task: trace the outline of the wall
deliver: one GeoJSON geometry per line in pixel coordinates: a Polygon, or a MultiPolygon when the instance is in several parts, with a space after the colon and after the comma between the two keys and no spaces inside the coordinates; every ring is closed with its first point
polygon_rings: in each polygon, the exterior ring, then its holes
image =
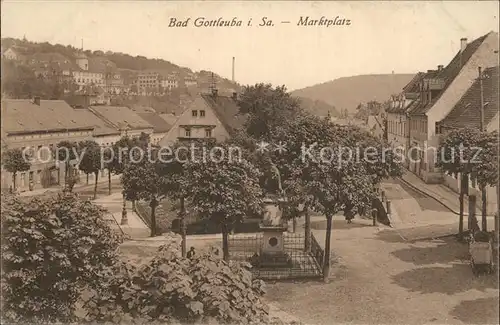
{"type": "MultiPolygon", "coordinates": [[[[50,144],[55,148],[60,141],[70,141],[77,142],[92,139],[92,134],[90,130],[85,131],[63,132],[47,132],[35,134],[24,134],[12,136],[7,136],[6,141],[9,148],[25,148],[30,147],[37,151],[39,147],[50,147],[50,144]]],[[[29,190],[30,184],[30,173],[33,180],[33,189],[39,189],[47,186],[50,184],[44,184],[42,178],[50,176],[54,177],[54,182],[62,182],[64,178],[64,168],[57,168],[54,160],[50,159],[48,151],[40,151],[41,158],[47,162],[33,161],[30,170],[22,173],[18,173],[16,180],[17,189],[22,192],[29,190]],[[49,175],[43,176],[46,171],[55,167],[56,169],[51,171],[49,175]]],[[[3,186],[8,189],[12,184],[12,174],[2,170],[4,181],[3,186]]]]}
{"type": "Polygon", "coordinates": [[[212,130],[212,138],[214,138],[218,141],[222,141],[228,138],[229,134],[217,117],[210,106],[205,101],[201,96],[198,96],[181,115],[166,136],[160,141],[160,145],[168,145],[176,142],[179,137],[185,137],[185,129],[179,126],[188,125],[192,126],[191,131],[191,138],[205,138],[205,128],[203,127],[196,128],[193,126],[204,126],[202,125],[215,126],[212,130]],[[192,114],[193,109],[198,111],[198,116],[193,118],[192,114]],[[205,110],[205,117],[200,117],[199,110],[205,110]]]}
{"type": "MultiPolygon", "coordinates": [[[[497,196],[495,187],[489,187],[489,185],[486,189],[487,197],[487,214],[492,215],[497,212],[498,207],[497,196]]],[[[456,178],[454,176],[448,175],[443,176],[444,181],[443,182],[446,186],[458,194],[460,191],[460,174],[458,174],[456,178]]],[[[476,203],[478,208],[481,209],[482,205],[481,192],[477,185],[473,187],[473,182],[469,181],[469,195],[476,195],[476,203]]]]}
{"type": "MultiPolygon", "coordinates": [[[[458,75],[448,87],[431,109],[427,112],[428,122],[427,131],[428,139],[431,139],[436,134],[435,129],[435,124],[445,118],[464,94],[470,87],[478,76],[478,67],[486,68],[498,65],[498,55],[494,53],[498,48],[498,34],[489,34],[477,50],[463,67],[458,75]]],[[[432,161],[433,157],[429,157],[432,161]]]]}

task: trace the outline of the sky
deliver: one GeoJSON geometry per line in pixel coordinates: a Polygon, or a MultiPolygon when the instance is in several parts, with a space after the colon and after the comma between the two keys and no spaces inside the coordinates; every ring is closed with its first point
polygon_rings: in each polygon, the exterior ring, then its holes
{"type": "Polygon", "coordinates": [[[491,31],[498,31],[499,6],[497,1],[336,2],[299,2],[221,1],[217,2],[157,1],[4,1],[1,10],[1,37],[26,38],[31,41],[56,43],[80,47],[83,39],[83,49],[112,51],[155,58],[161,58],[196,71],[209,70],[229,79],[232,74],[232,57],[235,57],[235,80],[241,84],[251,84],[262,82],[283,85],[292,90],[347,76],[367,74],[412,73],[434,69],[441,64],[446,65],[460,48],[460,38],[466,37],[470,41],[491,31]],[[194,27],[194,21],[200,17],[210,20],[221,18],[225,20],[241,20],[242,27],[194,27]],[[298,26],[299,19],[319,20],[322,16],[330,20],[350,19],[350,25],[327,26],[298,26]],[[189,18],[188,27],[169,27],[172,17],[182,22],[189,18]],[[274,26],[257,26],[264,16],[273,21],[274,26]],[[248,19],[252,19],[252,26],[248,26],[248,19]]]}

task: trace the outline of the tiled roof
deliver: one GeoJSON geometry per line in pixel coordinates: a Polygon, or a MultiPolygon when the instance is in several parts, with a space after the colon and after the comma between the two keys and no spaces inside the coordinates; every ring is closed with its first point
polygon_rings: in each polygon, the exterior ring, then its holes
{"type": "Polygon", "coordinates": [[[478,38],[467,45],[463,52],[459,51],[451,61],[445,68],[440,71],[433,71],[426,74],[425,78],[439,78],[444,80],[444,87],[441,91],[439,95],[434,97],[429,103],[420,102],[420,104],[411,111],[411,114],[418,115],[424,114],[428,112],[457,76],[462,68],[469,60],[472,56],[477,50],[490,33],[489,33],[479,38],[478,38]]]}
{"type": "Polygon", "coordinates": [[[119,135],[120,131],[112,125],[108,123],[99,117],[89,110],[85,108],[77,108],[73,110],[73,116],[80,121],[84,121],[86,125],[87,124],[93,127],[93,135],[96,136],[115,135],[119,135]]]}
{"type": "Polygon", "coordinates": [[[85,122],[78,119],[73,115],[73,110],[64,100],[40,100],[40,106],[34,104],[32,100],[16,99],[7,99],[2,101],[1,109],[4,126],[4,131],[8,134],[66,130],[86,129],[88,130],[93,128],[85,122]]]}
{"type": "Polygon", "coordinates": [[[418,72],[403,89],[403,93],[412,93],[419,92],[419,84],[425,75],[426,74],[422,72],[418,72]]]}
{"type": "Polygon", "coordinates": [[[173,114],[167,114],[163,113],[165,114],[160,114],[160,117],[166,121],[169,125],[174,125],[177,120],[180,117],[173,114]]]}
{"type": "Polygon", "coordinates": [[[220,96],[222,95],[213,96],[209,94],[201,94],[202,97],[206,102],[213,110],[219,120],[230,134],[237,130],[241,129],[246,120],[245,116],[239,114],[239,107],[236,100],[229,96],[220,96]]]}
{"type": "Polygon", "coordinates": [[[136,113],[127,107],[121,106],[91,106],[90,109],[94,113],[108,123],[112,124],[116,128],[120,130],[129,129],[135,130],[142,129],[150,129],[154,127],[143,119],[136,113]]]}
{"type": "Polygon", "coordinates": [[[155,112],[137,112],[137,116],[138,115],[147,122],[152,125],[153,129],[155,133],[163,133],[167,132],[173,127],[169,124],[163,119],[155,112]]]}
{"type": "MultiPolygon", "coordinates": [[[[476,80],[473,84],[462,97],[452,110],[440,123],[444,128],[461,128],[465,127],[480,128],[480,81],[476,80]]],[[[484,110],[484,118],[485,128],[498,112],[499,106],[499,67],[488,68],[484,72],[483,86],[484,110]]]]}

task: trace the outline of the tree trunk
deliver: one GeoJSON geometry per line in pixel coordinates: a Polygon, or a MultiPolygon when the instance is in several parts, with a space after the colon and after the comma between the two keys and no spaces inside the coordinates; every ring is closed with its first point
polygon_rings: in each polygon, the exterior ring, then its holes
{"type": "MultiPolygon", "coordinates": [[[[95,179],[94,190],[93,199],[95,200],[97,196],[97,192],[98,176],[98,172],[93,173],[95,174],[95,179]]],[[[87,176],[88,178],[88,173],[87,176]]]]}
{"type": "Polygon", "coordinates": [[[309,211],[307,206],[304,207],[305,221],[305,245],[304,250],[305,252],[309,252],[311,247],[311,223],[309,211]]]}
{"type": "Polygon", "coordinates": [[[86,177],[86,185],[89,185],[89,175],[87,172],[86,177]]]}
{"type": "Polygon", "coordinates": [[[224,222],[222,225],[222,234],[223,240],[222,244],[223,252],[223,257],[224,261],[229,262],[229,251],[228,234],[229,234],[227,225],[224,222]]]}
{"type": "Polygon", "coordinates": [[[16,178],[17,174],[15,171],[12,175],[13,189],[14,194],[16,191],[16,178]]]}
{"type": "Polygon", "coordinates": [[[108,195],[111,195],[111,173],[109,169],[108,170],[108,195]]]}
{"type": "Polygon", "coordinates": [[[460,186],[459,203],[459,228],[458,235],[460,239],[461,239],[463,235],[464,211],[464,192],[465,175],[461,174],[460,186]]]}
{"type": "Polygon", "coordinates": [[[132,200],[132,209],[135,213],[136,209],[136,200],[132,200]]]}
{"type": "Polygon", "coordinates": [[[487,231],[487,203],[486,186],[482,186],[481,189],[482,210],[481,208],[482,213],[481,226],[482,231],[487,231]]]}
{"type": "Polygon", "coordinates": [[[330,269],[330,244],[331,240],[332,220],[333,216],[332,215],[328,215],[326,216],[327,220],[327,225],[325,243],[324,259],[323,266],[323,278],[324,282],[328,282],[329,275],[330,269]]]}
{"type": "Polygon", "coordinates": [[[297,221],[297,219],[295,215],[294,215],[292,219],[293,225],[293,233],[296,233],[297,221]]]}
{"type": "Polygon", "coordinates": [[[182,197],[180,200],[180,225],[181,239],[182,237],[181,243],[181,247],[182,257],[186,257],[187,252],[186,243],[186,233],[185,212],[185,199],[182,197]]]}
{"type": "Polygon", "coordinates": [[[156,235],[156,217],[155,213],[158,203],[155,197],[152,197],[150,204],[151,212],[151,230],[150,237],[155,237],[156,235]]]}

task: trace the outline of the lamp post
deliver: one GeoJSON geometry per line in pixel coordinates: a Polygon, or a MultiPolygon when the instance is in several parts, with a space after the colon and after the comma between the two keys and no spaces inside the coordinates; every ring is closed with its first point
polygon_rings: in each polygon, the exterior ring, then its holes
{"type": "MultiPolygon", "coordinates": [[[[126,197],[125,190],[123,190],[122,195],[123,196],[122,213],[121,225],[128,225],[128,217],[126,207],[126,197]]],[[[125,154],[124,161],[123,172],[124,172],[128,161],[127,157],[125,154]]],[[[127,136],[128,131],[128,127],[126,127],[125,130],[125,136],[127,136]]],[[[126,153],[129,154],[129,152],[126,153]]]]}
{"type": "Polygon", "coordinates": [[[126,199],[125,192],[123,192],[123,197],[122,214],[121,225],[128,225],[128,219],[126,207],[126,199]]]}

